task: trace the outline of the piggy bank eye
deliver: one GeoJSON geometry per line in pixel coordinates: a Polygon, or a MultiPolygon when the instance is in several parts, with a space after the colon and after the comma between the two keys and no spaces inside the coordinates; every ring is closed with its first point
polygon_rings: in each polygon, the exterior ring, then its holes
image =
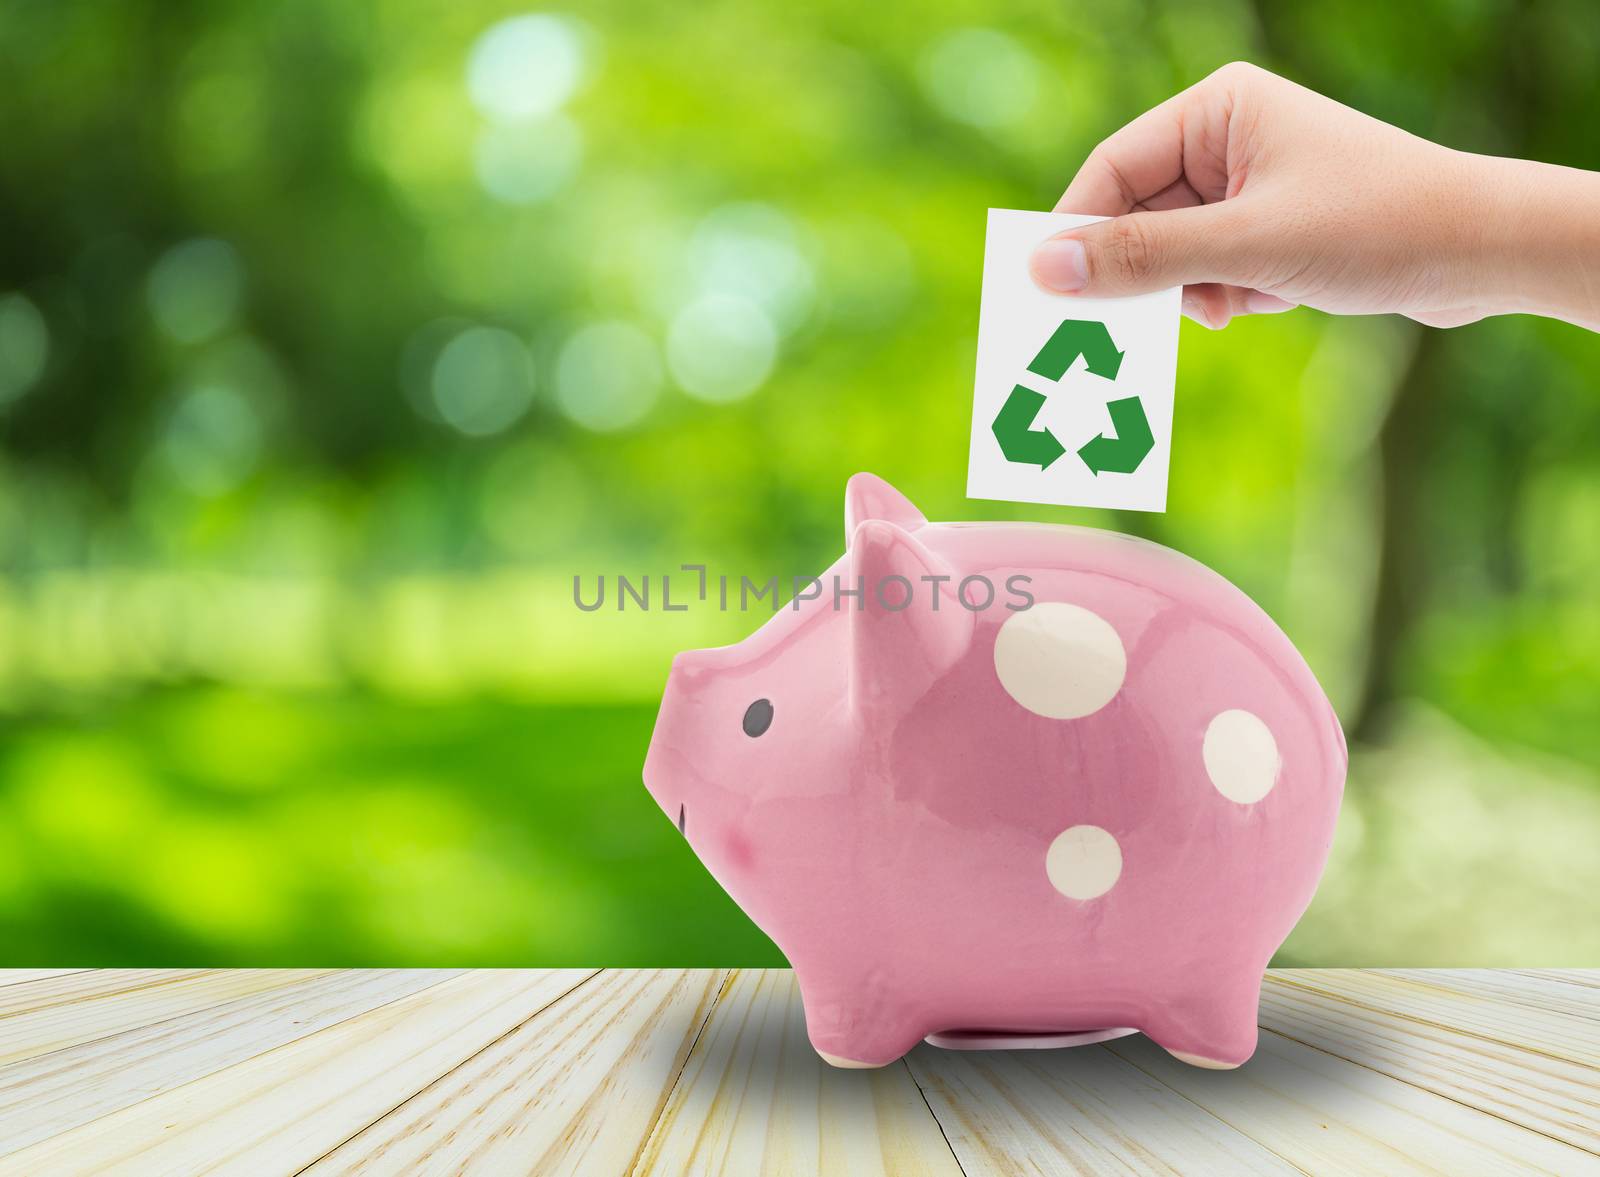
{"type": "Polygon", "coordinates": [[[773,716],[773,706],[769,700],[763,698],[755,701],[748,706],[743,716],[742,727],[746,735],[753,738],[762,735],[770,726],[773,716]]]}

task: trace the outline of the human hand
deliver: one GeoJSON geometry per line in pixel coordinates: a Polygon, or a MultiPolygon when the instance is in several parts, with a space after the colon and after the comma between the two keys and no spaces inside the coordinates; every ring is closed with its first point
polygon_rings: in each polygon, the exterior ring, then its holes
{"type": "Polygon", "coordinates": [[[1091,153],[1055,207],[1061,211],[1115,218],[1051,237],[1037,247],[1030,262],[1035,282],[1056,293],[1121,297],[1182,283],[1186,315],[1218,329],[1236,314],[1281,312],[1300,304],[1343,315],[1397,312],[1431,326],[1453,326],[1509,310],[1548,314],[1600,330],[1600,174],[1453,151],[1390,126],[1250,64],[1234,62],[1117,130],[1091,153]]]}

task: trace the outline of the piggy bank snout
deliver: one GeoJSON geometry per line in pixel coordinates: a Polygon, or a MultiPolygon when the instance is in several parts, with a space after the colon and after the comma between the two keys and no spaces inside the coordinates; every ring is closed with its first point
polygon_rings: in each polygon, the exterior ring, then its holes
{"type": "Polygon", "coordinates": [[[662,792],[668,785],[666,778],[668,774],[667,763],[670,758],[665,749],[671,738],[667,734],[667,706],[664,701],[658,714],[647,749],[642,771],[643,781],[648,792],[665,806],[666,800],[662,792]]]}
{"type": "Polygon", "coordinates": [[[699,779],[681,751],[669,740],[663,741],[660,724],[647,752],[643,772],[644,785],[665,815],[672,821],[680,835],[689,839],[688,827],[696,809],[703,815],[706,806],[697,803],[697,786],[699,779]]]}
{"type": "Polygon", "coordinates": [[[683,748],[689,735],[684,731],[686,703],[682,695],[682,654],[673,662],[644,761],[642,775],[646,789],[668,815],[683,824],[678,815],[687,800],[685,793],[687,786],[683,748]]]}
{"type": "Polygon", "coordinates": [[[667,816],[675,822],[681,834],[685,831],[687,811],[686,801],[680,788],[675,787],[676,775],[668,766],[675,757],[664,749],[662,726],[659,719],[645,756],[642,775],[646,789],[667,816]]]}

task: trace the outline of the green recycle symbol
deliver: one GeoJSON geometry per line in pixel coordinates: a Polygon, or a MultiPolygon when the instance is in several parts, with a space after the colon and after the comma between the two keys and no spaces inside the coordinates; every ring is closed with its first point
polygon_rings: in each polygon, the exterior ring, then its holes
{"type": "MultiPolygon", "coordinates": [[[[1114,382],[1125,354],[1117,350],[1104,322],[1068,319],[1061,323],[1028,366],[1028,371],[1057,382],[1081,355],[1088,372],[1114,382]]],[[[1115,433],[1101,433],[1078,449],[1077,454],[1091,472],[1134,473],[1153,447],[1154,439],[1140,399],[1136,396],[1109,401],[1106,407],[1115,433]]],[[[1020,384],[1014,386],[991,427],[1007,461],[1039,466],[1042,472],[1065,452],[1065,448],[1048,428],[1031,428],[1046,396],[1020,384]]]]}

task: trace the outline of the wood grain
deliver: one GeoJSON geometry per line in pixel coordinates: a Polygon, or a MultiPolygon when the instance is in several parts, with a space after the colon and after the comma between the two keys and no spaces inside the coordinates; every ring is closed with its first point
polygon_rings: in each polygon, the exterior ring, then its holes
{"type": "Polygon", "coordinates": [[[820,1061],[806,1039],[798,992],[788,971],[737,971],[700,1036],[633,1173],[664,1175],[836,1174],[863,1177],[885,1174],[918,1174],[959,1177],[961,1171],[908,1069],[901,1062],[881,1070],[835,1070],[820,1061]]]}
{"type": "Polygon", "coordinates": [[[1263,988],[1259,1052],[1236,1072],[1186,1067],[1140,1036],[1066,1051],[953,1053],[925,1046],[881,1071],[836,1071],[822,1064],[807,1043],[798,992],[788,971],[578,970],[536,971],[0,971],[0,1100],[0,1177],[71,1174],[427,1177],[438,1175],[857,1175],[1280,1174],[1542,1173],[1600,1177],[1600,973],[1580,970],[1276,970],[1263,988]]]}
{"type": "Polygon", "coordinates": [[[631,1168],[720,992],[725,975],[721,970],[609,972],[583,985],[449,1073],[312,1166],[306,1177],[327,1177],[332,1174],[399,1175],[406,1177],[456,1173],[623,1174],[631,1168]]]}
{"type": "Polygon", "coordinates": [[[1058,1051],[945,1052],[924,1044],[908,1057],[911,1069],[966,1173],[1054,1175],[1144,1173],[1293,1174],[1296,1168],[1100,1044],[1058,1051]]]}
{"type": "Polygon", "coordinates": [[[10,993],[13,1008],[0,1013],[0,1066],[201,1010],[244,995],[274,989],[323,974],[328,970],[254,970],[169,972],[152,970],[146,975],[124,978],[108,989],[95,986],[96,974],[86,973],[43,981],[0,990],[0,1000],[10,993]],[[28,992],[42,986],[56,987],[57,980],[67,993],[33,994],[28,992]]]}
{"type": "Polygon", "coordinates": [[[1600,1151],[1600,1080],[1595,1069],[1477,1036],[1462,1034],[1430,1022],[1414,1020],[1333,998],[1317,990],[1274,977],[1263,987],[1261,1024],[1276,1033],[1495,1116],[1515,1122],[1589,1151],[1600,1151]]]}
{"type": "Polygon", "coordinates": [[[12,975],[22,976],[18,983],[0,988],[0,1019],[16,1014],[110,994],[120,993],[173,983],[186,978],[203,976],[208,970],[130,969],[107,969],[103,970],[16,970],[12,975]]]}
{"type": "Polygon", "coordinates": [[[202,1080],[168,1091],[0,1159],[0,1174],[17,1177],[126,1174],[151,1175],[296,1173],[592,975],[592,970],[552,970],[539,972],[486,971],[458,977],[257,1056],[202,1080]]]}
{"type": "Polygon", "coordinates": [[[0,969],[0,986],[15,984],[71,973],[85,971],[81,969],[67,968],[39,968],[35,969],[0,969]]]}
{"type": "MultiPolygon", "coordinates": [[[[1397,978],[1459,995],[1484,999],[1496,1005],[1512,1005],[1534,1011],[1538,1016],[1555,1015],[1576,1019],[1589,1025],[1587,1039],[1600,1044],[1600,1009],[1593,995],[1573,988],[1569,982],[1555,978],[1488,969],[1441,970],[1437,969],[1386,969],[1372,971],[1372,976],[1397,978]]],[[[1364,974],[1356,972],[1358,980],[1364,974]]]]}
{"type": "Polygon", "coordinates": [[[1483,1113],[1365,1066],[1267,1031],[1262,1033],[1255,1057],[1235,1071],[1210,1071],[1180,1063],[1143,1037],[1118,1040],[1107,1047],[1212,1115],[1310,1174],[1444,1174],[1456,1177],[1512,1173],[1574,1176],[1600,1173],[1600,1158],[1505,1119],[1483,1113]]]}
{"type": "MultiPolygon", "coordinates": [[[[1496,970],[1497,972],[1534,977],[1585,986],[1591,988],[1600,988],[1600,969],[1554,969],[1528,970],[1515,969],[1511,970],[1496,970]]],[[[1448,972],[1453,970],[1432,970],[1439,972],[1448,972]]]]}
{"type": "Polygon", "coordinates": [[[316,976],[142,1026],[0,1068],[0,1157],[217,1071],[457,975],[460,970],[375,970],[343,972],[316,976]]]}
{"type": "Polygon", "coordinates": [[[1559,1008],[1539,1008],[1477,993],[1465,993],[1414,977],[1383,972],[1345,969],[1321,970],[1292,969],[1275,972],[1276,981],[1298,986],[1411,1021],[1428,1022],[1457,1032],[1571,1061],[1583,1067],[1600,1067],[1600,1020],[1559,1008]]]}

